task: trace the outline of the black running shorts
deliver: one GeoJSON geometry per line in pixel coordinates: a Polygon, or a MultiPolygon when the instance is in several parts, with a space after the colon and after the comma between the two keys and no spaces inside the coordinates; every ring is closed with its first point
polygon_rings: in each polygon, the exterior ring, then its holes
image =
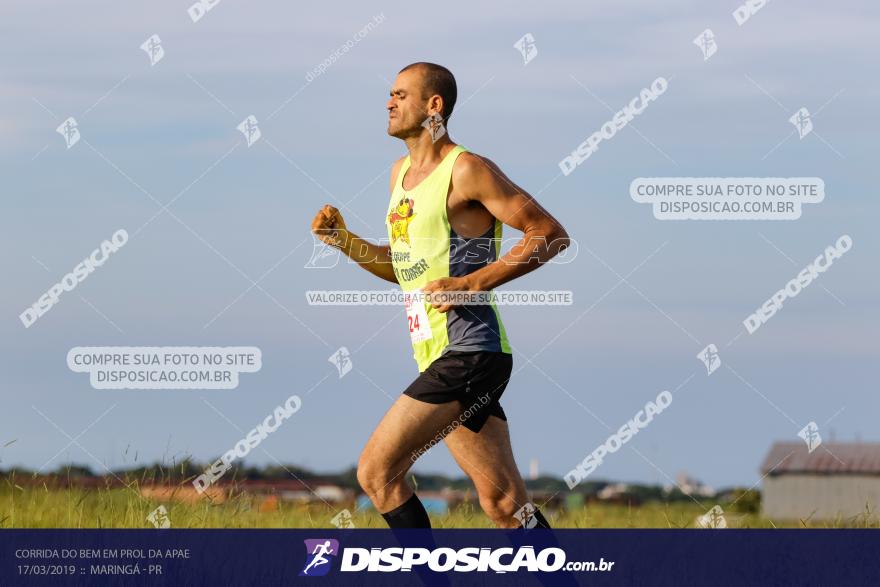
{"type": "Polygon", "coordinates": [[[414,399],[432,404],[440,404],[459,400],[462,410],[458,419],[461,425],[476,433],[480,431],[490,415],[506,421],[506,417],[499,401],[508,383],[512,370],[512,355],[508,353],[487,351],[448,351],[432,362],[409,386],[403,393],[414,399]]]}

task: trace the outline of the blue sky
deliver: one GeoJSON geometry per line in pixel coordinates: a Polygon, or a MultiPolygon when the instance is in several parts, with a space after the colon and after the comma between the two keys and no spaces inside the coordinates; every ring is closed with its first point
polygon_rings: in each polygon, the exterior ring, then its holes
{"type": "MultiPolygon", "coordinates": [[[[48,466],[69,462],[117,467],[162,459],[214,459],[294,392],[303,395],[303,408],[248,458],[253,464],[278,460],[329,472],[351,466],[381,415],[415,375],[401,309],[319,308],[306,305],[305,290],[386,288],[354,265],[329,271],[304,269],[313,248],[307,225],[321,204],[345,202],[346,222],[363,237],[382,238],[389,166],[405,147],[385,134],[387,93],[398,69],[416,60],[437,61],[455,72],[461,96],[449,128],[453,139],[490,158],[561,220],[580,248],[572,264],[546,266],[509,287],[573,290],[573,307],[502,307],[517,371],[503,399],[520,468],[537,458],[542,473],[562,476],[662,390],[680,387],[670,408],[597,470],[596,478],[665,483],[683,469],[715,486],[758,483],[758,467],[773,440],[796,440],[799,428],[815,420],[824,439],[880,441],[875,420],[880,406],[870,374],[877,358],[876,187],[877,83],[875,76],[877,8],[870,2],[768,4],[739,27],[731,14],[737,2],[524,3],[512,10],[450,1],[440,13],[406,2],[336,3],[298,8],[287,3],[223,0],[195,24],[186,13],[188,2],[7,3],[0,9],[2,229],[4,267],[0,439],[0,466],[42,466],[75,438],[48,466]],[[66,367],[65,356],[73,346],[184,346],[258,346],[264,367],[230,391],[98,391],[66,367]],[[652,177],[822,177],[826,201],[810,205],[797,221],[662,222],[627,194],[633,178],[652,177]],[[18,314],[120,227],[134,234],[126,246],[29,329],[22,328],[18,314]],[[741,321],[842,234],[852,236],[854,248],[752,336],[741,321]],[[669,79],[669,90],[573,173],[562,177],[557,163],[659,75],[669,79]],[[307,84],[305,75],[381,13],[383,20],[323,74],[307,84]],[[814,113],[815,133],[799,141],[787,119],[802,105],[814,113]],[[356,369],[340,380],[327,357],[342,344],[352,350],[356,369]],[[718,345],[724,366],[709,377],[695,355],[709,342],[718,345]],[[68,150],[55,129],[68,115],[77,118],[83,141],[68,150]],[[235,126],[249,114],[257,117],[264,138],[249,148],[235,126]],[[719,52],[706,62],[692,40],[707,27],[715,32],[719,52]],[[152,68],[140,45],[151,35],[159,34],[166,56],[152,68]],[[513,44],[526,33],[533,34],[539,54],[526,66],[513,44]]],[[[443,447],[421,458],[415,472],[458,470],[443,447]]]]}

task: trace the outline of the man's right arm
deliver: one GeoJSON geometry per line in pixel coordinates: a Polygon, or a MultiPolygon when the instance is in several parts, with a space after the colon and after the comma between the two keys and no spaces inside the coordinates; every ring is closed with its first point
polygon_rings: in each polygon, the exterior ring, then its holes
{"type": "Polygon", "coordinates": [[[390,247],[386,245],[376,245],[345,229],[345,240],[340,250],[366,270],[387,281],[397,284],[398,281],[394,273],[390,251],[390,247]]]}
{"type": "Polygon", "coordinates": [[[348,230],[338,209],[328,204],[319,211],[312,223],[312,232],[323,242],[338,249],[369,272],[392,283],[398,283],[391,260],[390,247],[371,243],[348,230]]]}
{"type": "MultiPolygon", "coordinates": [[[[390,247],[386,245],[378,245],[368,242],[347,229],[340,213],[335,207],[326,204],[318,213],[312,223],[312,232],[328,245],[338,248],[350,258],[355,261],[362,267],[373,274],[397,285],[398,281],[393,270],[390,247]]],[[[399,173],[406,157],[401,157],[392,166],[389,182],[389,189],[392,194],[399,173]]]]}

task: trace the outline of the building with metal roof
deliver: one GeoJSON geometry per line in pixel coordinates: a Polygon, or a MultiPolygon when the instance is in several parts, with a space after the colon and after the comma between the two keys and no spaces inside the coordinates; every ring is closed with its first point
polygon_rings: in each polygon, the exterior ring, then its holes
{"type": "Polygon", "coordinates": [[[779,442],[772,446],[761,467],[763,479],[762,512],[765,517],[775,519],[847,520],[868,514],[875,519],[880,513],[880,443],[821,443],[809,450],[805,442],[779,442]]]}

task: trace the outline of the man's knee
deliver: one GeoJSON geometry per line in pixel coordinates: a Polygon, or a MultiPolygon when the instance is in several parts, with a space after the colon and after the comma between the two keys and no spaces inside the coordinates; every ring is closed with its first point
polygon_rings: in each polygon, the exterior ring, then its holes
{"type": "Polygon", "coordinates": [[[376,484],[376,477],[378,473],[377,468],[374,464],[373,461],[364,455],[361,455],[357,465],[357,470],[356,474],[358,483],[367,494],[371,494],[373,486],[376,484]]]}
{"type": "Polygon", "coordinates": [[[387,466],[375,459],[362,455],[357,466],[357,479],[359,484],[366,494],[372,498],[392,486],[396,480],[401,478],[403,475],[397,475],[387,466]]]}
{"type": "Polygon", "coordinates": [[[494,520],[506,519],[511,517],[525,504],[518,504],[514,491],[505,492],[493,487],[493,489],[486,491],[480,493],[479,498],[481,507],[488,517],[494,520]]]}

